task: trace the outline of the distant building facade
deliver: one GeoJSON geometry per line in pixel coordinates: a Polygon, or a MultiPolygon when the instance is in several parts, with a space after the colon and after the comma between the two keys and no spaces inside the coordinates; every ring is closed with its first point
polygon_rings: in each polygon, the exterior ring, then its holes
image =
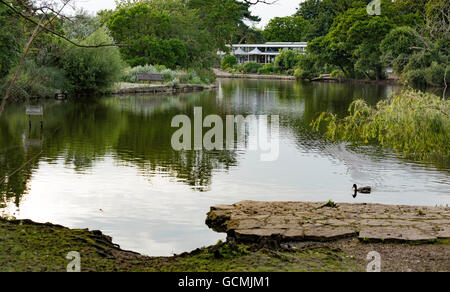
{"type": "MultiPolygon", "coordinates": [[[[274,63],[275,57],[280,54],[280,50],[286,49],[298,51],[304,53],[306,52],[307,44],[306,42],[269,42],[264,44],[235,44],[231,45],[231,51],[230,53],[236,56],[238,63],[243,64],[249,62],[254,62],[262,64],[274,63]]],[[[225,55],[226,54],[222,52],[218,54],[225,55]]]]}

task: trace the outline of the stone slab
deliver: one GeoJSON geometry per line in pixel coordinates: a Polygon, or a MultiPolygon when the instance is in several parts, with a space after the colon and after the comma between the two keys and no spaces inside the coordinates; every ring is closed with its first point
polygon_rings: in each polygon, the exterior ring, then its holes
{"type": "Polygon", "coordinates": [[[426,207],[371,204],[337,204],[336,208],[326,207],[324,203],[296,202],[263,202],[245,201],[232,205],[223,205],[213,206],[208,215],[206,222],[209,227],[218,232],[223,232],[239,241],[249,241],[256,242],[267,239],[276,239],[283,242],[300,241],[329,241],[349,237],[358,237],[365,240],[425,241],[450,238],[450,207],[426,207]]]}

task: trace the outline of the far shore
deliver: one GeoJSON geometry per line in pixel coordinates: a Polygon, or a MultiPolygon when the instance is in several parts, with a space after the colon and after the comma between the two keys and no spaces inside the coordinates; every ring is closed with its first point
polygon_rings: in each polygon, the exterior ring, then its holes
{"type": "Polygon", "coordinates": [[[258,79],[279,80],[297,80],[294,76],[286,75],[270,75],[250,74],[234,74],[217,69],[213,69],[214,72],[217,78],[221,78],[240,79],[258,79]]]}
{"type": "MultiPolygon", "coordinates": [[[[279,75],[247,74],[235,74],[224,71],[218,69],[214,69],[214,74],[215,72],[217,78],[226,79],[251,79],[274,80],[290,80],[294,81],[298,80],[295,76],[287,75],[279,75]]],[[[311,82],[334,83],[346,83],[365,84],[388,85],[401,85],[397,79],[372,80],[362,79],[333,78],[328,76],[326,77],[319,77],[308,80],[311,82]]],[[[307,79],[303,81],[308,81],[307,79]]]]}
{"type": "Polygon", "coordinates": [[[175,93],[192,92],[208,90],[214,89],[218,86],[214,83],[208,85],[204,84],[178,84],[174,85],[168,84],[155,84],[133,83],[126,83],[122,82],[117,84],[115,90],[113,90],[113,94],[120,95],[130,94],[149,93],[175,93]]]}

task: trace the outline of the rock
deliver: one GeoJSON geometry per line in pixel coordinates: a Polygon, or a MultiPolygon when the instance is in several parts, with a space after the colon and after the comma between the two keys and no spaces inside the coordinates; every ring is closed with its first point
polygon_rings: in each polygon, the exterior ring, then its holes
{"type": "Polygon", "coordinates": [[[437,236],[429,234],[419,229],[412,227],[363,227],[360,233],[359,238],[364,240],[387,241],[396,241],[405,242],[412,241],[410,242],[429,241],[437,240],[437,236]]]}
{"type": "Polygon", "coordinates": [[[362,239],[382,241],[386,240],[407,242],[408,241],[426,241],[450,238],[450,209],[446,207],[427,207],[395,206],[375,204],[339,204],[334,208],[324,208],[324,203],[280,202],[261,202],[246,201],[231,205],[224,205],[212,206],[205,223],[215,231],[226,233],[237,242],[256,242],[271,241],[285,242],[308,241],[330,241],[350,237],[358,237],[362,239]]]}

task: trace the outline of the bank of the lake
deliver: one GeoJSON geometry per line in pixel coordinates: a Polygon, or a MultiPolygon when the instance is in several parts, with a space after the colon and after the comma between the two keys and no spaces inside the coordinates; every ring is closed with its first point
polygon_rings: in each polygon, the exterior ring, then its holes
{"type": "MultiPolygon", "coordinates": [[[[366,271],[368,263],[367,255],[374,250],[380,254],[382,262],[382,271],[450,271],[450,240],[443,238],[421,242],[393,241],[370,242],[352,237],[341,237],[330,240],[306,239],[302,241],[279,244],[269,241],[262,242],[250,241],[241,243],[230,237],[228,242],[198,249],[191,252],[169,257],[153,257],[145,256],[129,251],[125,251],[113,243],[112,238],[97,231],[70,229],[49,223],[41,224],[28,220],[8,220],[0,218],[0,271],[66,271],[69,262],[66,258],[67,254],[75,251],[81,255],[81,272],[94,271],[98,272],[117,271],[135,272],[139,271],[156,272],[160,271],[181,272],[234,272],[331,271],[366,271]]],[[[442,209],[425,208],[425,213],[416,215],[426,217],[432,215],[435,223],[445,227],[447,220],[446,213],[448,208],[444,208],[439,223],[434,212],[442,209]]],[[[250,210],[254,217],[257,210],[237,204],[230,208],[220,207],[212,207],[213,212],[221,212],[235,208],[241,211],[250,210]]],[[[259,211],[271,209],[275,212],[281,203],[267,203],[264,208],[258,204],[259,211]]],[[[324,206],[323,213],[338,213],[341,205],[337,207],[324,206]]],[[[392,210],[398,209],[401,215],[403,206],[392,206],[392,210]]],[[[415,219],[411,218],[401,224],[413,223],[415,219]]],[[[318,218],[307,218],[303,215],[303,220],[314,220],[318,218]]],[[[282,203],[288,208],[294,203],[282,203]]],[[[359,205],[354,205],[356,211],[359,212],[359,205]]],[[[296,203],[310,206],[312,203],[296,203]]],[[[344,209],[353,205],[342,205],[344,209]]],[[[384,220],[379,220],[381,227],[384,220]]],[[[210,212],[208,220],[212,218],[210,212]]]]}
{"type": "Polygon", "coordinates": [[[122,95],[132,94],[153,93],[151,94],[160,93],[168,93],[166,94],[180,93],[195,92],[214,89],[217,88],[217,84],[213,83],[208,85],[204,84],[175,84],[177,85],[169,84],[152,84],[130,83],[119,83],[113,91],[113,94],[122,95]]]}
{"type": "MultiPolygon", "coordinates": [[[[314,78],[309,81],[313,82],[334,83],[364,84],[383,85],[391,85],[398,86],[402,85],[398,79],[393,78],[381,80],[356,79],[340,78],[333,78],[327,75],[314,78]]],[[[236,74],[221,70],[217,69],[214,69],[214,72],[217,78],[230,79],[250,79],[273,80],[299,80],[294,76],[290,75],[268,74],[236,74]]]]}
{"type": "Polygon", "coordinates": [[[262,74],[235,74],[231,73],[221,70],[217,69],[213,69],[214,72],[217,78],[222,78],[227,79],[225,78],[236,79],[251,79],[272,80],[297,80],[297,78],[293,76],[289,75],[280,75],[272,74],[274,75],[262,74]]]}

